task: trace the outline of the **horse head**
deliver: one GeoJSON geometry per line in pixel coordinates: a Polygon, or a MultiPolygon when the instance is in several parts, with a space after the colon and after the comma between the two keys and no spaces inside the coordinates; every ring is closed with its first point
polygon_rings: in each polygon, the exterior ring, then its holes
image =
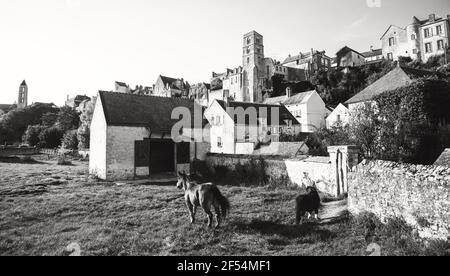
{"type": "Polygon", "coordinates": [[[308,186],[306,189],[307,193],[310,194],[314,193],[318,193],[316,188],[312,186],[308,186]]]}
{"type": "Polygon", "coordinates": [[[178,189],[182,189],[185,188],[187,183],[186,182],[188,181],[188,177],[185,173],[181,172],[178,172],[178,181],[176,185],[176,186],[178,189]]]}

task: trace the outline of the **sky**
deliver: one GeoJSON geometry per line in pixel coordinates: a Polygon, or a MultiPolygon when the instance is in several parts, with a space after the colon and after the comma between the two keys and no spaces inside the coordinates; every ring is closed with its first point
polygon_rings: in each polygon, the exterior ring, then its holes
{"type": "Polygon", "coordinates": [[[242,36],[250,31],[255,30],[264,36],[265,55],[282,61],[289,55],[308,51],[312,48],[326,51],[332,58],[342,46],[348,46],[358,51],[368,51],[370,47],[381,48],[380,38],[390,24],[406,27],[413,15],[426,19],[431,12],[441,16],[450,15],[450,0],[225,0],[17,0],[0,0],[0,104],[11,104],[16,102],[20,83],[25,79],[29,88],[29,102],[51,102],[62,106],[68,96],[83,95],[93,96],[100,90],[113,90],[115,81],[127,82],[132,88],[136,85],[152,86],[159,75],[185,79],[190,83],[209,82],[213,72],[221,72],[242,65],[242,36]]]}

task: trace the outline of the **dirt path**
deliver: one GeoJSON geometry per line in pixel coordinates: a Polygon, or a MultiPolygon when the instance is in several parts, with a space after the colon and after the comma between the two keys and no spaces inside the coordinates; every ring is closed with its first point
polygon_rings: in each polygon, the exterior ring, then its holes
{"type": "Polygon", "coordinates": [[[326,203],[322,203],[322,207],[319,213],[321,220],[320,224],[327,224],[337,222],[342,219],[346,217],[348,213],[347,200],[340,200],[342,201],[338,201],[326,203]]]}

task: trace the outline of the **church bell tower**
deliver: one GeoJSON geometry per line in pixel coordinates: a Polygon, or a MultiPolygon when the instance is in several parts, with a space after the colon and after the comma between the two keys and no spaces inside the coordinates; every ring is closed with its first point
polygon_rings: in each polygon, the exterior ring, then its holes
{"type": "Polygon", "coordinates": [[[17,106],[19,108],[23,108],[28,106],[28,87],[25,81],[25,79],[20,86],[19,91],[17,106]]]}

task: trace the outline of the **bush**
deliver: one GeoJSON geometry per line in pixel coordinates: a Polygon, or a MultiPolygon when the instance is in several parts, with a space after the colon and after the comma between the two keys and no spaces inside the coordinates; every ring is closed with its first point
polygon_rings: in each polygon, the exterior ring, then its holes
{"type": "Polygon", "coordinates": [[[58,155],[57,161],[57,165],[68,166],[72,165],[72,163],[69,159],[68,161],[67,157],[64,154],[58,155]]]}
{"type": "Polygon", "coordinates": [[[77,130],[69,130],[71,131],[67,131],[64,136],[63,139],[62,145],[64,149],[72,150],[76,150],[78,149],[78,145],[77,130]]]}
{"type": "Polygon", "coordinates": [[[33,147],[38,145],[40,141],[39,136],[40,134],[45,128],[39,125],[34,125],[36,126],[29,126],[24,134],[23,139],[23,143],[27,144],[33,147]]]}
{"type": "Polygon", "coordinates": [[[52,128],[45,129],[40,133],[39,138],[39,146],[43,148],[57,148],[61,146],[62,140],[64,133],[62,130],[56,127],[50,127],[52,128]]]}

